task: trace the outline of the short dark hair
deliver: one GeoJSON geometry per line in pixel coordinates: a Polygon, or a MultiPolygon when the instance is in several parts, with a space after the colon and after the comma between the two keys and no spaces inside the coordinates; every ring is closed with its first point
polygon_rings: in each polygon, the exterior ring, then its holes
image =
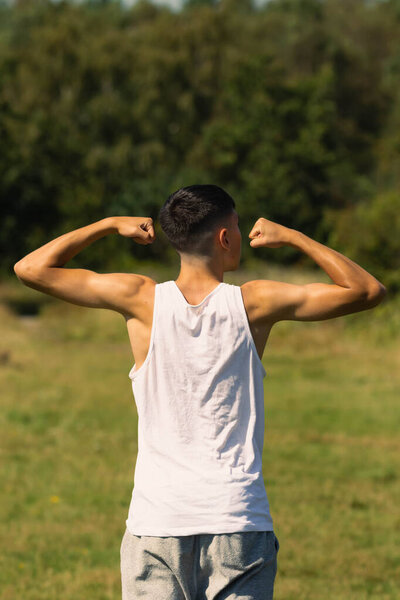
{"type": "Polygon", "coordinates": [[[217,227],[226,223],[227,219],[232,215],[235,208],[235,203],[232,197],[219,186],[210,184],[185,186],[170,194],[159,213],[159,221],[162,229],[170,242],[177,251],[193,255],[209,257],[212,251],[212,239],[217,227]]]}

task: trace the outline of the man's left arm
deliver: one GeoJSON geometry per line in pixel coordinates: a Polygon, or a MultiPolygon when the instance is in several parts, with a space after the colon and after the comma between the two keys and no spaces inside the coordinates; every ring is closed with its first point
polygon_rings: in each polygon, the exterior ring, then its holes
{"type": "Polygon", "coordinates": [[[62,266],[84,248],[100,238],[113,233],[133,238],[138,244],[148,244],[154,242],[155,236],[152,218],[147,217],[109,217],[60,236],[27,255],[14,265],[14,270],[18,278],[27,286],[66,301],[86,307],[105,308],[117,311],[126,316],[130,316],[132,297],[148,278],[141,275],[122,273],[101,274],[87,269],[66,269],[62,266]]]}

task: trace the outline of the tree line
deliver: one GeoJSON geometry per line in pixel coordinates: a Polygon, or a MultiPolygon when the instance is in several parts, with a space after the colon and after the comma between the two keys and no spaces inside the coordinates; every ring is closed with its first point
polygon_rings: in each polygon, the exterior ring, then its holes
{"type": "MultiPolygon", "coordinates": [[[[60,234],[110,215],[144,215],[157,219],[158,211],[170,193],[184,185],[215,182],[232,194],[241,220],[244,264],[254,252],[244,241],[257,218],[261,216],[299,230],[346,254],[396,292],[400,284],[400,1],[334,0],[273,0],[259,7],[250,0],[187,0],[179,12],[142,0],[129,7],[118,1],[54,2],[47,0],[20,0],[11,4],[0,0],[0,270],[5,275],[22,256],[60,234]]],[[[140,246],[118,236],[109,236],[86,249],[67,264],[103,271],[132,269],[136,260],[169,263],[177,256],[156,225],[157,241],[151,246],[140,246]]],[[[257,250],[258,256],[286,264],[309,261],[291,247],[257,250]]]]}

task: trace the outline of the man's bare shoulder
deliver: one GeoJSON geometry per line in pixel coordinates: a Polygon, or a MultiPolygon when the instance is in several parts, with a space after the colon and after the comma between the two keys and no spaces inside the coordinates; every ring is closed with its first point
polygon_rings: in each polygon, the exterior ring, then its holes
{"type": "Polygon", "coordinates": [[[129,273],[119,273],[115,272],[107,275],[110,282],[115,281],[114,285],[123,289],[127,297],[134,297],[140,295],[146,296],[147,295],[151,295],[157,282],[145,275],[129,273]]]}
{"type": "Polygon", "coordinates": [[[122,273],[118,275],[125,276],[125,281],[127,285],[131,287],[133,291],[143,290],[147,292],[153,289],[157,283],[155,280],[150,277],[140,274],[122,273]]]}
{"type": "Polygon", "coordinates": [[[154,296],[154,290],[157,283],[153,278],[144,275],[128,273],[119,273],[118,275],[123,283],[126,291],[127,301],[126,309],[124,315],[126,319],[135,318],[142,320],[143,318],[146,320],[146,313],[153,310],[154,296]]]}
{"type": "Polygon", "coordinates": [[[254,323],[263,323],[267,324],[272,319],[270,308],[270,304],[269,300],[271,295],[280,283],[276,281],[262,279],[264,280],[254,280],[248,281],[241,285],[241,290],[244,304],[250,321],[254,323]]]}

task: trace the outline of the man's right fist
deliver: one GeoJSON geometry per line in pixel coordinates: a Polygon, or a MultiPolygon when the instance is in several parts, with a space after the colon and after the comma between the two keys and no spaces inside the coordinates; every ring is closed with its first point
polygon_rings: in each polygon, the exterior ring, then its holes
{"type": "Polygon", "coordinates": [[[289,228],[261,217],[256,222],[249,235],[251,247],[268,247],[275,248],[280,247],[288,243],[289,237],[289,228]]]}

